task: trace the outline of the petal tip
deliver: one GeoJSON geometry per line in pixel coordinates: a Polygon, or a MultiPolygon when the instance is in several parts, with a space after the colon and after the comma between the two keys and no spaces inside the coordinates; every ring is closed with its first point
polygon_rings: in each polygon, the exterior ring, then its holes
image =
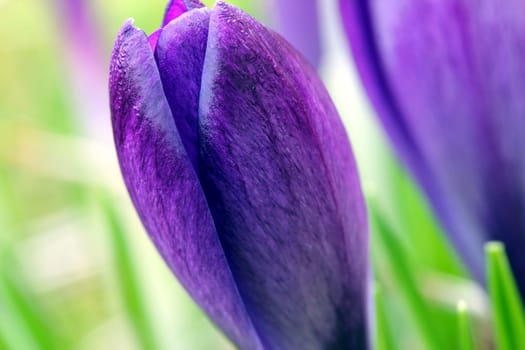
{"type": "Polygon", "coordinates": [[[204,7],[200,0],[172,0],[167,3],[164,17],[162,26],[166,26],[170,22],[178,17],[184,13],[192,10],[204,7]]]}
{"type": "Polygon", "coordinates": [[[126,19],[121,27],[120,32],[119,34],[124,32],[132,28],[136,29],[136,27],[134,25],[135,19],[133,18],[130,18],[126,19]]]}
{"type": "Polygon", "coordinates": [[[144,32],[133,24],[135,20],[132,18],[128,18],[123,24],[120,29],[117,35],[114,46],[113,51],[118,50],[121,45],[121,43],[127,39],[130,36],[137,33],[138,32],[144,32]]]}

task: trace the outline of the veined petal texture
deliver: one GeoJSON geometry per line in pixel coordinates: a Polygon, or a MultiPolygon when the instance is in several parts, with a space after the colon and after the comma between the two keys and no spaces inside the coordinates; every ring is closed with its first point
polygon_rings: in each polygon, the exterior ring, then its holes
{"type": "Polygon", "coordinates": [[[146,229],[155,245],[171,269],[193,298],[241,349],[262,349],[256,334],[237,289],[216,232],[214,224],[198,179],[180,138],[162,88],[159,74],[146,35],[128,22],[123,27],[115,43],[110,70],[110,98],[115,142],[122,173],[132,200],[146,229]]]}
{"type": "Polygon", "coordinates": [[[156,59],[167,100],[172,111],[177,128],[190,159],[195,169],[197,168],[198,145],[198,110],[202,72],[206,50],[210,12],[208,8],[204,8],[191,11],[191,15],[186,15],[164,27],[155,51],[156,59]]]}
{"type": "Polygon", "coordinates": [[[115,141],[123,175],[132,199],[148,233],[170,267],[190,294],[218,326],[243,350],[262,349],[267,350],[368,349],[368,231],[365,208],[356,167],[346,133],[333,104],[311,65],[286,41],[238,9],[218,1],[213,8],[187,7],[160,30],[154,44],[141,32],[127,23],[116,41],[112,62],[110,88],[115,141]]]}
{"type": "Polygon", "coordinates": [[[325,89],[313,70],[299,54],[279,36],[270,31],[239,10],[219,2],[212,13],[200,100],[200,144],[199,173],[221,240],[240,291],[257,328],[276,349],[295,349],[366,348],[367,227],[365,210],[356,169],[348,140],[338,115],[325,89]]]}

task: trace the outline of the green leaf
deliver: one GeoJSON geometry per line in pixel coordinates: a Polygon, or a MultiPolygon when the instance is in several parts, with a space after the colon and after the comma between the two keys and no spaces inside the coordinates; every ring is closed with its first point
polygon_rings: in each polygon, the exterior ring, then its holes
{"type": "Polygon", "coordinates": [[[427,201],[420,189],[409,174],[399,163],[392,160],[388,169],[394,192],[395,208],[395,213],[401,224],[405,234],[409,237],[412,249],[411,251],[416,257],[419,264],[423,264],[433,269],[457,276],[467,276],[467,272],[447,238],[429,206],[427,201]]]}
{"type": "MultiPolygon", "coordinates": [[[[30,350],[41,349],[42,347],[35,338],[19,317],[6,302],[4,290],[0,290],[0,308],[3,312],[0,312],[0,349],[5,350],[30,350]]],[[[3,289],[3,285],[0,283],[0,289],[3,289]]]]}
{"type": "Polygon", "coordinates": [[[124,226],[114,207],[108,198],[103,195],[102,202],[102,208],[104,213],[111,239],[111,247],[113,255],[113,260],[116,270],[116,275],[120,289],[121,298],[131,322],[134,332],[141,346],[140,348],[146,350],[158,350],[162,349],[161,342],[154,329],[152,319],[147,307],[146,298],[141,285],[141,279],[138,273],[138,269],[134,266],[134,262],[140,258],[133,256],[133,252],[124,232],[124,226]]]}
{"type": "Polygon", "coordinates": [[[0,307],[2,315],[0,327],[0,337],[2,337],[3,342],[10,345],[7,349],[44,349],[48,350],[59,349],[58,344],[57,337],[50,325],[49,320],[38,303],[38,299],[31,293],[31,288],[17,267],[16,261],[9,256],[9,254],[5,254],[2,260],[2,271],[0,271],[0,307]],[[8,318],[7,323],[4,318],[8,318]]]}
{"type": "Polygon", "coordinates": [[[19,214],[14,204],[17,194],[12,184],[12,178],[5,164],[0,164],[0,234],[5,234],[0,236],[0,349],[26,350],[39,349],[53,350],[58,348],[58,331],[50,326],[52,324],[39,299],[32,290],[32,286],[23,272],[13,252],[16,248],[13,240],[21,235],[25,222],[19,214]]]}
{"type": "Polygon", "coordinates": [[[462,300],[457,303],[458,330],[458,339],[459,343],[458,350],[474,350],[474,346],[472,336],[468,311],[467,305],[465,301],[462,300]]]}
{"type": "Polygon", "coordinates": [[[389,265],[392,276],[406,301],[421,333],[422,338],[426,343],[428,349],[439,350],[446,348],[440,336],[439,329],[434,323],[431,313],[431,309],[420,293],[418,287],[418,280],[416,271],[414,267],[417,266],[410,261],[408,251],[400,242],[399,237],[378,212],[377,208],[373,201],[369,199],[369,210],[371,218],[386,255],[383,259],[386,259],[389,265]]]}
{"type": "Polygon", "coordinates": [[[395,350],[393,339],[388,324],[385,307],[382,296],[382,294],[377,285],[374,290],[375,312],[376,319],[375,320],[376,324],[375,333],[375,350],[395,350]]]}
{"type": "Polygon", "coordinates": [[[493,325],[494,324],[497,349],[502,350],[508,350],[525,349],[525,316],[523,312],[523,305],[509,265],[503,244],[499,242],[488,242],[485,246],[488,285],[491,301],[493,325]]]}

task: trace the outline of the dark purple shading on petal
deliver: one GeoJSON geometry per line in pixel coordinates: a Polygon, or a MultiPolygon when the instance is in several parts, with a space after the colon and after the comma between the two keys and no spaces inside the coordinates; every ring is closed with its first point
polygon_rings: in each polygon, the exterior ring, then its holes
{"type": "Polygon", "coordinates": [[[164,28],[156,49],[155,55],[166,97],[171,109],[178,130],[189,157],[195,169],[197,169],[198,141],[198,109],[201,79],[207,42],[210,10],[206,8],[191,11],[189,15],[181,17],[171,22],[164,28]]]}
{"type": "Polygon", "coordinates": [[[413,160],[408,162],[428,194],[452,240],[475,275],[482,280],[483,254],[482,243],[487,240],[502,240],[508,248],[508,255],[522,293],[525,296],[525,255],[521,252],[525,247],[525,125],[525,13],[522,1],[465,0],[417,1],[396,0],[390,1],[341,1],[350,41],[368,91],[385,125],[403,158],[413,160]],[[384,108],[382,102],[388,98],[397,105],[397,110],[384,108]],[[418,176],[418,168],[426,167],[432,178],[418,176]],[[375,66],[360,62],[367,57],[374,57],[375,66]],[[420,159],[412,156],[417,152],[420,159]]]}
{"type": "Polygon", "coordinates": [[[162,25],[163,28],[165,26],[174,19],[178,17],[183,13],[187,11],[203,7],[204,5],[198,0],[170,0],[166,8],[166,9],[162,25]]]}
{"type": "Polygon", "coordinates": [[[255,331],[241,299],[226,260],[208,207],[199,182],[181,141],[163,91],[158,71],[146,35],[128,22],[123,27],[115,43],[110,70],[110,100],[115,143],[123,176],[132,200],[150,237],[173,272],[192,297],[241,349],[262,349],[255,331]]]}
{"type": "Polygon", "coordinates": [[[199,113],[201,150],[199,161],[200,178],[228,260],[242,297],[257,329],[271,349],[366,349],[368,345],[366,327],[368,252],[366,213],[356,168],[347,136],[336,111],[326,91],[310,65],[278,35],[268,30],[240,10],[219,2],[212,11],[204,69],[199,113]]]}
{"type": "Polygon", "coordinates": [[[321,49],[318,6],[316,0],[275,0],[275,11],[277,18],[276,31],[278,32],[300,52],[301,52],[314,67],[318,68],[321,60],[321,49]]]}

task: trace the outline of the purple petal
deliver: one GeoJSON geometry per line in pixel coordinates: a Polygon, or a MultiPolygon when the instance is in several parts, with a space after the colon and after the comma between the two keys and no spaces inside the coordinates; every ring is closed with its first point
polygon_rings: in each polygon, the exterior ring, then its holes
{"type": "Polygon", "coordinates": [[[197,166],[198,142],[198,109],[201,79],[207,42],[210,13],[209,9],[204,8],[191,11],[191,15],[185,16],[173,21],[163,29],[155,54],[166,97],[174,117],[176,125],[189,157],[196,170],[197,166]]]}
{"type": "Polygon", "coordinates": [[[367,92],[383,122],[386,129],[396,146],[400,151],[401,155],[421,180],[427,183],[432,183],[431,175],[417,148],[395,97],[389,82],[385,74],[382,59],[378,50],[369,6],[369,0],[360,1],[352,0],[339,0],[344,27],[350,43],[355,63],[367,92]]]}
{"type": "Polygon", "coordinates": [[[163,20],[162,27],[166,26],[170,22],[174,19],[178,17],[185,12],[194,9],[200,8],[204,6],[199,0],[170,0],[166,8],[165,15],[163,20]]]}
{"type": "Polygon", "coordinates": [[[115,142],[123,176],[132,200],[148,233],[169,266],[182,284],[196,301],[239,347],[245,349],[262,349],[255,331],[234,282],[215,229],[206,201],[194,170],[183,146],[164,95],[158,71],[146,35],[128,22],[123,27],[115,43],[110,70],[110,99],[115,142]]]}
{"type": "Polygon", "coordinates": [[[361,73],[381,118],[403,157],[415,172],[429,196],[450,236],[474,274],[481,279],[483,268],[483,254],[482,243],[487,240],[501,240],[506,244],[510,261],[522,293],[525,294],[525,256],[521,253],[525,243],[525,131],[525,60],[525,12],[521,1],[468,0],[459,2],[450,0],[413,2],[404,0],[359,2],[341,0],[349,35],[361,73]],[[426,168],[427,175],[422,175],[421,168],[426,168]],[[361,23],[351,21],[359,16],[361,23]],[[373,64],[364,62],[368,58],[373,64]]]}
{"type": "Polygon", "coordinates": [[[164,27],[168,24],[173,20],[177,18],[184,13],[190,10],[200,8],[205,6],[198,0],[170,0],[166,8],[164,17],[163,22],[160,28],[149,35],[148,38],[152,50],[155,50],[156,45],[164,27]]]}
{"type": "Polygon", "coordinates": [[[227,257],[240,292],[257,329],[272,349],[367,349],[367,314],[368,241],[366,215],[357,172],[347,136],[336,111],[325,89],[313,70],[299,54],[279,36],[264,27],[238,9],[219,2],[212,11],[204,69],[199,113],[201,150],[199,164],[201,181],[227,257]]]}
{"type": "Polygon", "coordinates": [[[275,13],[277,17],[276,30],[279,33],[300,52],[301,52],[314,67],[318,68],[321,60],[321,50],[319,26],[319,13],[316,0],[275,0],[275,13]]]}
{"type": "Polygon", "coordinates": [[[148,36],[148,41],[152,50],[155,50],[157,44],[161,33],[162,33],[162,28],[160,29],[158,29],[152,33],[148,36]]]}

